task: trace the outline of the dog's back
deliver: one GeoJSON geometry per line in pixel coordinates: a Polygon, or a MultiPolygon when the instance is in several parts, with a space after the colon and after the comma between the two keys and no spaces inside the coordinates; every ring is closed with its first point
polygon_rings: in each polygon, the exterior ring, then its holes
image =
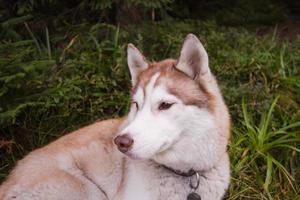
{"type": "Polygon", "coordinates": [[[0,188],[0,199],[80,199],[103,199],[109,193],[115,193],[117,188],[108,187],[108,182],[114,182],[117,186],[121,179],[118,170],[122,170],[117,163],[122,163],[121,158],[114,154],[112,141],[123,119],[114,119],[95,123],[89,126],[85,127],[65,136],[54,142],[42,148],[36,150],[32,152],[22,160],[18,162],[16,167],[0,188]],[[101,184],[94,183],[101,182],[101,184]]]}

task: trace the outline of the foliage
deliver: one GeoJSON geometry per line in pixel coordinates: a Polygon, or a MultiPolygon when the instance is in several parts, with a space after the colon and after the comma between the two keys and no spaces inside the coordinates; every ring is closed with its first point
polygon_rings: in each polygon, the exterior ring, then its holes
{"type": "Polygon", "coordinates": [[[300,121],[288,124],[279,124],[272,122],[272,115],[274,111],[276,103],[279,98],[277,97],[272,103],[267,113],[263,113],[257,126],[248,110],[245,101],[242,102],[243,117],[242,126],[235,128],[231,148],[231,152],[234,152],[234,156],[232,160],[233,169],[233,173],[236,177],[231,191],[241,191],[238,196],[233,196],[229,199],[242,199],[248,195],[260,199],[280,199],[282,198],[274,188],[274,187],[278,182],[289,185],[293,191],[299,191],[294,174],[296,169],[294,165],[297,161],[296,154],[300,152],[300,150],[297,146],[300,142],[300,136],[298,131],[300,126],[300,121]],[[256,176],[256,181],[264,191],[263,193],[258,193],[253,195],[254,188],[252,187],[253,181],[251,178],[256,176]]]}

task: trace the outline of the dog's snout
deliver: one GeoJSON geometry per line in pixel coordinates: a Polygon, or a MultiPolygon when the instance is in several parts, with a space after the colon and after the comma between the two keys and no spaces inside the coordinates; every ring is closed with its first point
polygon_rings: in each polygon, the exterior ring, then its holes
{"type": "Polygon", "coordinates": [[[114,139],[114,143],[116,144],[118,148],[121,152],[126,153],[131,147],[134,142],[135,141],[126,134],[123,135],[119,136],[118,136],[114,139]]]}

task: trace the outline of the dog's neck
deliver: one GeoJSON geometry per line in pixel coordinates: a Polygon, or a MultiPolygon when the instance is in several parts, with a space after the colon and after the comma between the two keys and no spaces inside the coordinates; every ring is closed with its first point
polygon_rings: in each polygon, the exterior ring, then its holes
{"type": "Polygon", "coordinates": [[[197,172],[193,169],[192,168],[188,171],[184,171],[176,169],[174,169],[171,167],[169,167],[165,165],[162,165],[160,166],[164,168],[171,173],[173,173],[177,175],[185,177],[189,177],[194,176],[197,172]]]}
{"type": "MultiPolygon", "coordinates": [[[[185,199],[190,191],[189,184],[189,178],[178,175],[169,170],[165,168],[161,165],[157,163],[150,160],[145,161],[137,160],[132,160],[128,158],[127,166],[126,169],[128,170],[125,178],[126,182],[123,196],[122,200],[142,199],[140,200],[162,199],[166,200],[173,199],[174,195],[178,195],[181,197],[179,199],[185,199]],[[179,190],[177,187],[176,193],[173,185],[180,185],[179,190]],[[156,187],[159,185],[160,187],[156,187]]],[[[177,196],[175,199],[178,199],[177,196]]]]}
{"type": "Polygon", "coordinates": [[[139,199],[143,200],[160,199],[168,200],[175,199],[186,199],[191,191],[190,180],[195,181],[199,177],[199,173],[193,170],[186,172],[171,168],[169,166],[165,166],[151,160],[146,161],[136,160],[132,160],[128,158],[127,172],[125,178],[126,182],[123,195],[123,200],[139,199]],[[174,187],[175,184],[179,187],[174,187]],[[159,185],[161,187],[156,187],[159,185]]]}

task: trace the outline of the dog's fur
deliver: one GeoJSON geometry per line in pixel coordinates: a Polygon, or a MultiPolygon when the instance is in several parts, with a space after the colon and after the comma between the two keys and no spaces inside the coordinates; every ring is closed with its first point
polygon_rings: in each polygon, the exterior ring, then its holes
{"type": "Polygon", "coordinates": [[[178,175],[165,167],[184,172],[194,169],[200,173],[200,185],[196,192],[200,195],[202,200],[217,200],[222,198],[229,185],[230,176],[228,155],[226,150],[230,134],[230,124],[229,115],[216,81],[209,69],[207,53],[198,39],[190,33],[184,43],[178,61],[169,59],[158,62],[148,62],[143,56],[132,44],[128,44],[128,63],[131,74],[133,87],[132,92],[132,106],[127,117],[99,122],[73,132],[42,148],[34,151],[20,161],[0,188],[0,199],[71,199],[99,200],[109,199],[118,200],[184,200],[191,191],[189,184],[189,178],[178,175]],[[114,137],[125,135],[133,140],[132,146],[123,155],[113,143],[114,137]]]}

